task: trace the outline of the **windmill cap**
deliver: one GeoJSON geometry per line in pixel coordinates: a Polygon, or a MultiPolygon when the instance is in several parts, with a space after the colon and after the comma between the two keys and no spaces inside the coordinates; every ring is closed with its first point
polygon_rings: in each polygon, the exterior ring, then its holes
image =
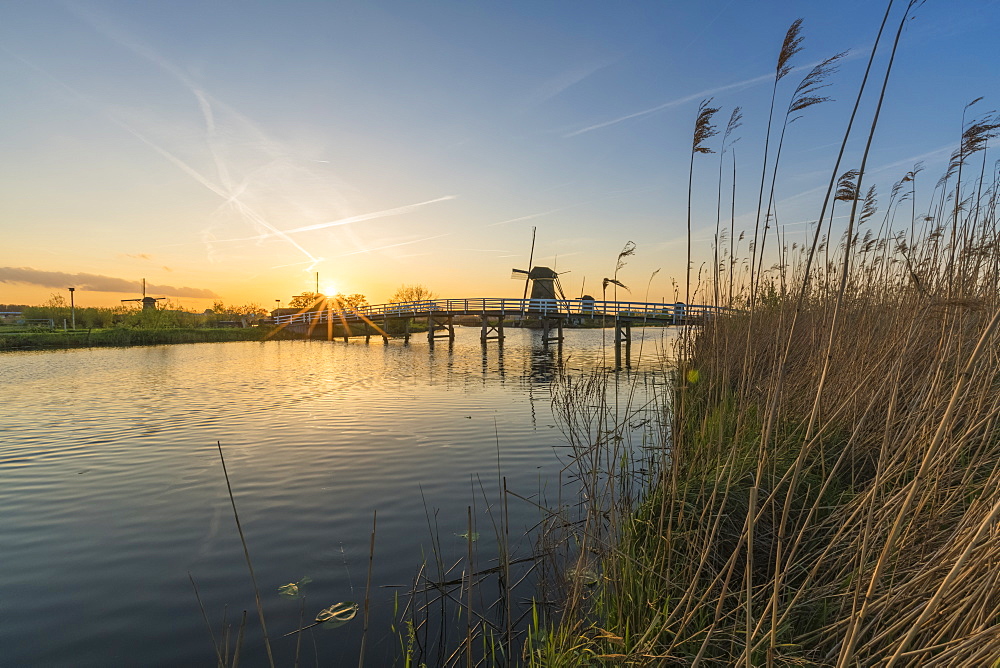
{"type": "Polygon", "coordinates": [[[527,276],[531,279],[547,279],[545,278],[553,279],[557,278],[559,274],[550,268],[542,266],[535,266],[527,276]]]}

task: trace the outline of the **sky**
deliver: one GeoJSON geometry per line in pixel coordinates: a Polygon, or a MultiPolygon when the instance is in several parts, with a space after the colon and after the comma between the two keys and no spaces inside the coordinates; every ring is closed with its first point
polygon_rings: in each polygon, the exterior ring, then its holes
{"type": "MultiPolygon", "coordinates": [[[[787,131],[775,188],[776,220],[789,242],[803,240],[815,219],[886,4],[864,0],[819,3],[799,0],[569,1],[444,2],[201,0],[96,1],[0,0],[0,304],[38,304],[74,285],[79,306],[111,306],[139,295],[145,278],[151,295],[195,311],[214,303],[277,305],[317,285],[325,292],[363,293],[371,304],[384,302],[402,284],[422,284],[443,298],[520,297],[524,285],[510,279],[511,268],[528,268],[533,228],[537,228],[533,264],[556,268],[568,297],[601,294],[602,278],[615,276],[617,253],[631,240],[637,251],[618,272],[619,299],[656,302],[684,299],[688,180],[692,133],[700,101],[711,97],[723,129],[735,105],[744,113],[733,148],[720,155],[722,133],[705,144],[716,153],[695,155],[692,200],[693,277],[710,272],[723,165],[723,226],[752,236],[757,216],[763,150],[777,54],[791,21],[802,18],[803,49],[777,88],[775,122],[780,129],[791,92],[813,65],[836,53],[848,51],[823,93],[833,99],[807,110],[787,131]],[[737,166],[735,204],[731,203],[733,156],[737,166]]],[[[1000,106],[999,1],[931,0],[915,10],[901,37],[868,166],[884,207],[892,183],[923,160],[928,187],[916,206],[927,208],[932,186],[959,140],[965,103],[985,95],[973,113],[1000,106]]],[[[841,171],[859,163],[866,132],[856,132],[841,171]]],[[[869,127],[876,99],[869,93],[862,102],[858,124],[869,127]]],[[[881,48],[874,61],[879,82],[889,55],[881,48]]],[[[895,2],[890,22],[894,30],[905,3],[895,2]]]]}

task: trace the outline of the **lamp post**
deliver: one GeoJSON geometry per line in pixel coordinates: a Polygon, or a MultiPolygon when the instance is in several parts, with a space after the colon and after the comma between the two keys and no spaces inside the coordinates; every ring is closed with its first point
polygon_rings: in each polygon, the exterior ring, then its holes
{"type": "Polygon", "coordinates": [[[75,287],[69,287],[68,289],[70,293],[71,301],[71,321],[72,327],[75,331],[75,302],[74,297],[75,287]]]}

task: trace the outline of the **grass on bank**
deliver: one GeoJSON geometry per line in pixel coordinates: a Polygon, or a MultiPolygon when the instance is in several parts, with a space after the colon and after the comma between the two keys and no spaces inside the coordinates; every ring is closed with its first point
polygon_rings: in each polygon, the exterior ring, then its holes
{"type": "MultiPolygon", "coordinates": [[[[561,389],[555,400],[574,448],[576,471],[585,488],[586,519],[574,525],[554,517],[547,539],[559,572],[546,598],[559,602],[531,626],[523,659],[532,666],[672,665],[697,666],[1000,666],[1000,265],[1000,239],[996,217],[998,178],[986,170],[985,148],[1000,126],[994,113],[966,121],[946,172],[926,193],[916,187],[920,165],[900,177],[881,216],[875,192],[862,186],[867,155],[878,120],[875,112],[860,168],[841,172],[838,157],[826,202],[805,248],[779,242],[774,267],[754,274],[750,283],[731,280],[741,261],[731,257],[718,267],[710,288],[735,303],[749,303],[750,308],[683,334],[678,345],[674,388],[660,396],[663,416],[644,457],[656,474],[643,477],[617,438],[630,416],[612,413],[603,381],[561,389]],[[827,204],[840,201],[850,207],[847,229],[839,241],[823,235],[827,204]],[[574,576],[584,566],[600,573],[595,587],[574,576]]],[[[899,10],[897,40],[916,1],[899,10]]],[[[754,273],[765,250],[756,248],[750,266],[754,273]]]]}
{"type": "Polygon", "coordinates": [[[106,329],[84,330],[20,332],[0,333],[0,351],[77,348],[86,347],[119,347],[184,343],[239,341],[262,341],[266,338],[286,338],[285,334],[280,331],[269,337],[272,327],[224,328],[194,328],[138,329],[120,327],[106,329]]]}

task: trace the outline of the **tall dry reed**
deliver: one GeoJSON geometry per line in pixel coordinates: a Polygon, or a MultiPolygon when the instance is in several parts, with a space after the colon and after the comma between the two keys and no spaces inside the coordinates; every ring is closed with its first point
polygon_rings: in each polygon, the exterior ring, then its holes
{"type": "MultiPolygon", "coordinates": [[[[902,176],[880,216],[876,191],[865,183],[865,167],[903,27],[919,3],[911,2],[894,13],[898,22],[881,79],[860,167],[843,173],[840,162],[857,114],[856,103],[810,245],[779,249],[774,268],[751,262],[752,283],[742,286],[752,308],[715,319],[677,342],[673,387],[659,395],[656,442],[642,451],[649,468],[623,465],[635,456],[617,438],[631,417],[609,411],[607,378],[564,386],[555,398],[585,483],[586,519],[563,529],[562,607],[531,631],[524,660],[538,666],[643,665],[990,666],[1000,659],[1000,324],[1000,242],[996,222],[998,178],[986,173],[986,150],[998,127],[990,114],[963,123],[961,142],[921,216],[915,183],[919,166],[902,176]],[[833,201],[851,205],[847,228],[839,243],[832,244],[826,214],[833,201]],[[978,164],[978,178],[961,180],[962,164],[978,164]]],[[[873,57],[857,98],[866,92],[873,57]]]]}

